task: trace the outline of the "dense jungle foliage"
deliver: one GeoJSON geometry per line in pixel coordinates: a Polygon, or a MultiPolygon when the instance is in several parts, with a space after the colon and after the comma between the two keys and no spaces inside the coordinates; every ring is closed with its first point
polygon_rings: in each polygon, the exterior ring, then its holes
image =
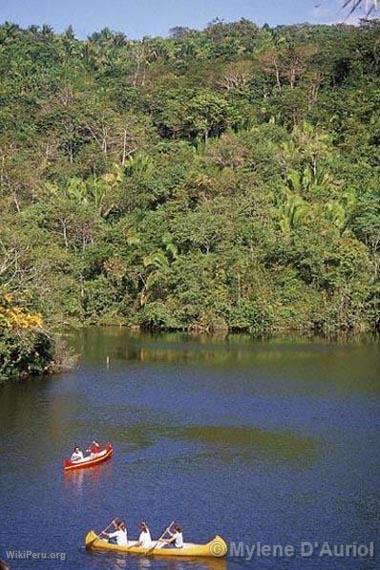
{"type": "Polygon", "coordinates": [[[59,36],[49,26],[23,28],[7,23],[0,27],[0,284],[32,312],[41,312],[49,325],[84,323],[108,324],[117,323],[169,329],[274,331],[291,329],[323,331],[376,329],[379,325],[380,169],[380,21],[363,21],[359,27],[340,25],[258,27],[247,19],[235,23],[213,22],[202,32],[180,27],[171,30],[170,37],[133,41],[106,28],[83,41],[76,39],[71,28],[59,36]]]}

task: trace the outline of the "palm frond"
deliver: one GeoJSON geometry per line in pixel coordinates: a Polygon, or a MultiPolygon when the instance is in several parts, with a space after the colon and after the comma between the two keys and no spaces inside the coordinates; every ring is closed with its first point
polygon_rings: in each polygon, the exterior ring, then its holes
{"type": "Polygon", "coordinates": [[[368,1],[364,0],[344,0],[343,3],[342,8],[344,11],[347,7],[349,9],[348,16],[351,16],[355,12],[356,12],[358,8],[365,4],[366,8],[366,16],[368,17],[376,11],[378,7],[378,0],[372,0],[368,1]]]}

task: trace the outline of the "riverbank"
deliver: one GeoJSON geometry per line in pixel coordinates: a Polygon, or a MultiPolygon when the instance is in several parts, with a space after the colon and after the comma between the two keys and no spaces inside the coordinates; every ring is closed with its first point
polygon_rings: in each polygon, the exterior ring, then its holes
{"type": "Polygon", "coordinates": [[[253,339],[288,338],[294,338],[298,339],[307,338],[325,338],[330,340],[347,338],[348,339],[360,338],[364,336],[372,335],[377,336],[380,332],[379,327],[362,325],[354,328],[349,328],[329,327],[321,328],[309,326],[288,326],[268,328],[264,327],[242,327],[214,326],[204,327],[197,325],[193,325],[178,327],[145,326],[111,319],[112,320],[105,320],[77,323],[66,325],[66,330],[81,330],[94,327],[105,328],[117,328],[124,329],[132,333],[159,334],[166,334],[175,333],[187,335],[195,337],[199,336],[203,336],[207,338],[214,337],[218,337],[222,338],[232,335],[247,335],[253,339]]]}
{"type": "Polygon", "coordinates": [[[251,343],[257,341],[280,342],[314,342],[342,344],[358,344],[372,342],[379,342],[379,336],[376,331],[360,330],[355,331],[343,330],[316,331],[308,328],[280,328],[269,330],[264,329],[252,331],[244,329],[229,329],[225,327],[217,327],[210,329],[195,327],[171,329],[161,329],[157,327],[144,328],[138,325],[128,325],[110,322],[101,326],[97,325],[88,326],[84,324],[73,326],[67,326],[59,333],[41,329],[23,330],[6,330],[2,329],[0,337],[0,382],[10,379],[25,380],[30,377],[35,376],[58,374],[72,370],[76,365],[81,352],[80,346],[76,348],[74,353],[71,347],[71,340],[73,336],[85,334],[88,330],[108,331],[112,336],[112,330],[136,339],[143,338],[191,341],[201,344],[215,343],[251,343]]]}
{"type": "Polygon", "coordinates": [[[30,312],[21,299],[16,299],[12,293],[2,291],[0,295],[0,381],[11,379],[18,379],[23,380],[31,376],[58,373],[69,369],[75,364],[75,359],[60,335],[49,330],[46,326],[40,314],[30,312]]]}
{"type": "Polygon", "coordinates": [[[2,330],[0,337],[0,382],[12,379],[15,380],[25,380],[32,376],[48,375],[60,373],[70,370],[75,366],[76,358],[70,351],[65,342],[58,335],[51,335],[44,331],[37,330],[27,331],[9,331],[2,330]]]}

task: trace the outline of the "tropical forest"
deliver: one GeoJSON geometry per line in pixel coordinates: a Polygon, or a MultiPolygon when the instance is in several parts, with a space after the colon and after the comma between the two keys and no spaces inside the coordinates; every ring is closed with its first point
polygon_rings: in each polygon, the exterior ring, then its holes
{"type": "Polygon", "coordinates": [[[362,20],[360,24],[261,26],[245,19],[231,23],[216,19],[202,31],[181,27],[172,28],[168,37],[147,37],[136,41],[107,28],[79,40],[71,27],[59,35],[47,25],[24,28],[6,22],[0,29],[0,378],[48,370],[57,347],[56,334],[67,328],[88,325],[120,325],[138,329],[187,331],[194,333],[241,331],[256,335],[292,331],[323,334],[372,331],[379,329],[380,217],[380,20],[362,20]]]}

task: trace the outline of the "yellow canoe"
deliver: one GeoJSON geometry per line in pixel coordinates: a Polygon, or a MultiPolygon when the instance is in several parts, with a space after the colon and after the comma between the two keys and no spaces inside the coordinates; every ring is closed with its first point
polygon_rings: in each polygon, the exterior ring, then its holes
{"type": "Polygon", "coordinates": [[[112,551],[120,553],[127,553],[158,556],[203,557],[223,557],[227,554],[228,548],[226,543],[222,537],[217,535],[209,542],[205,544],[188,543],[184,543],[183,548],[164,548],[164,544],[160,543],[152,550],[153,546],[157,545],[157,541],[152,541],[152,545],[149,549],[145,549],[138,545],[138,541],[129,541],[127,546],[111,544],[106,540],[98,537],[94,531],[89,531],[85,538],[85,546],[92,549],[99,549],[112,551]]]}

